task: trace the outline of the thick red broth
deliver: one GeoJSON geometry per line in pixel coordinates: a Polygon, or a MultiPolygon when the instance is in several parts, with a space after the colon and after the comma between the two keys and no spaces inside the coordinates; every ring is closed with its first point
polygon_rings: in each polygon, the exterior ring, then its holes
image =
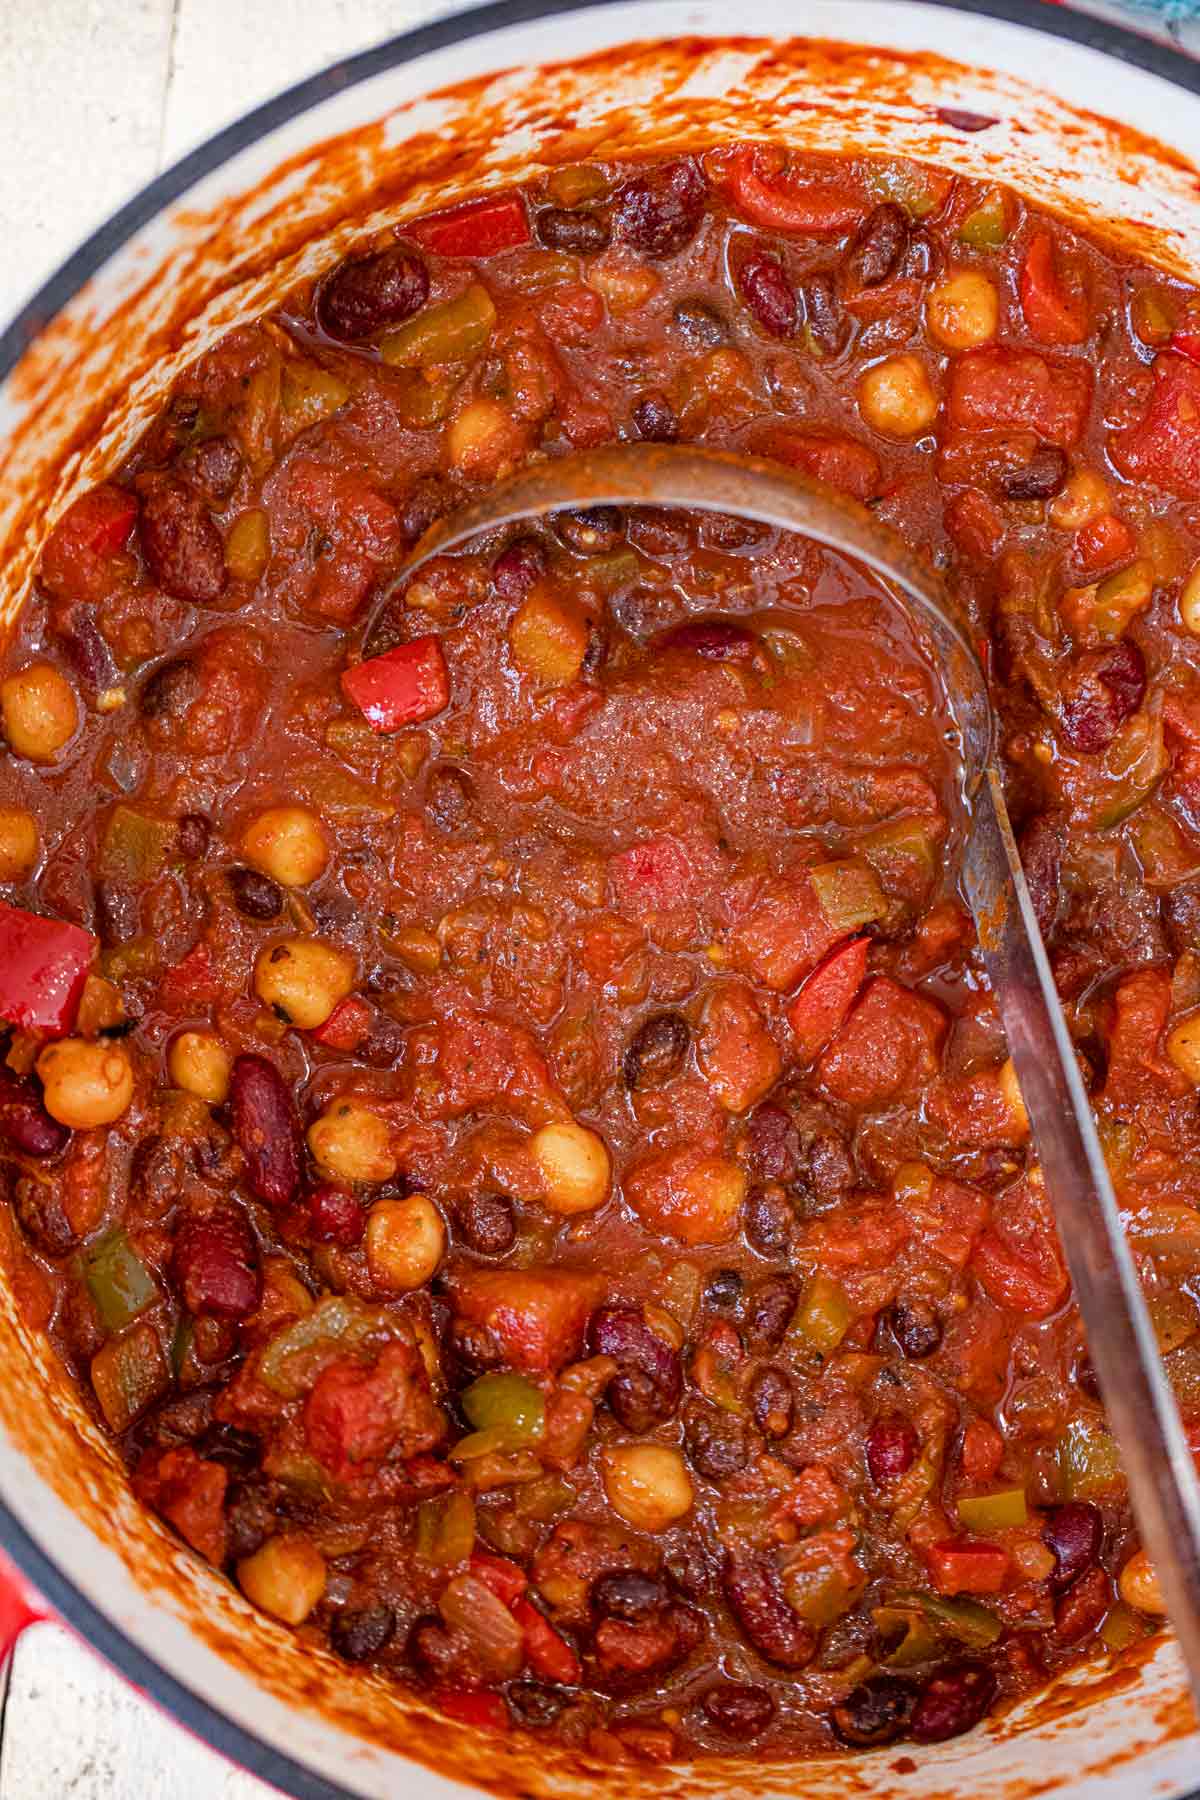
{"type": "Polygon", "coordinates": [[[0,676],[0,1172],[17,1225],[14,1281],[126,1455],[138,1495],[253,1601],[317,1646],[431,1692],[451,1717],[627,1758],[800,1754],[953,1737],[1078,1658],[1130,1645],[1162,1622],[1162,1596],[1136,1536],[1012,1069],[956,878],[958,763],[936,678],[895,603],[844,560],[740,519],[596,506],[483,539],[390,585],[423,530],[524,460],[623,438],[727,445],[773,456],[865,502],[946,575],[987,655],[1026,868],[1184,1420],[1200,1442],[1200,1219],[1195,1182],[1200,1074],[1200,313],[1194,295],[997,189],[908,164],[801,160],[759,145],[661,164],[584,165],[383,234],[268,317],[231,335],[186,373],[132,457],[55,525],[0,676]]]}

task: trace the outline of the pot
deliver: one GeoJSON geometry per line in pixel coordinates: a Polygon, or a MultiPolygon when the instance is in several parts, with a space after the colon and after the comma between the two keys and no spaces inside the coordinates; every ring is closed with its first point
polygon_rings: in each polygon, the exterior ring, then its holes
{"type": "MultiPolygon", "coordinates": [[[[928,4],[872,0],[759,0],[752,37],[729,37],[729,9],[713,0],[621,0],[579,8],[569,0],[506,0],[392,40],[301,84],[227,129],[151,184],[75,253],[0,337],[0,620],[16,616],[47,530],[75,494],[99,479],[127,452],[177,372],[218,337],[338,259],[370,229],[580,157],[693,149],[736,136],[775,135],[796,145],[914,156],[1010,184],[1174,272],[1200,277],[1200,66],[1112,26],[1023,0],[928,4]]],[[[0,1636],[9,1639],[47,1604],[140,1687],[213,1745],[293,1796],[409,1796],[437,1800],[479,1789],[602,1800],[629,1771],[446,1723],[415,1698],[306,1647],[250,1605],[134,1502],[122,1468],[41,1333],[21,1314],[22,1250],[12,1219],[0,1216],[0,1543],[10,1562],[0,1636]]],[[[1055,1789],[1099,1800],[1185,1793],[1200,1767],[1200,1743],[1174,1647],[1162,1637],[1121,1658],[1080,1670],[964,1739],[910,1756],[890,1751],[800,1766],[714,1760],[697,1769],[638,1768],[642,1795],[843,1796],[1002,1799],[1055,1789]]]]}

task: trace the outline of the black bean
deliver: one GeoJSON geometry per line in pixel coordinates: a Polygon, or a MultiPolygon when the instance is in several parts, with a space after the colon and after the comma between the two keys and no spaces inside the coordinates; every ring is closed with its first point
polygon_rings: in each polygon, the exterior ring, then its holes
{"type": "Polygon", "coordinates": [[[513,1683],[506,1689],[506,1697],[523,1723],[534,1728],[548,1726],[559,1716],[569,1699],[568,1693],[542,1683],[526,1680],[513,1683]]]}
{"type": "Polygon", "coordinates": [[[427,782],[425,808],[427,814],[440,831],[449,834],[462,830],[471,822],[475,798],[474,786],[466,771],[451,765],[439,765],[430,772],[427,782]]]}
{"type": "Polygon", "coordinates": [[[137,894],[130,889],[114,882],[100,881],[94,891],[97,933],[105,947],[115,947],[132,941],[138,934],[140,927],[140,910],[137,894]]]}
{"type": "Polygon", "coordinates": [[[52,1258],[64,1257],[75,1248],[79,1238],[66,1212],[60,1183],[47,1181],[31,1175],[16,1175],[11,1164],[0,1165],[0,1190],[9,1195],[22,1229],[37,1249],[52,1258]]]}
{"type": "Polygon", "coordinates": [[[367,1662],[379,1654],[393,1638],[396,1624],[396,1615],[391,1607],[381,1602],[356,1610],[344,1609],[335,1614],[330,1624],[329,1633],[331,1647],[342,1659],[352,1663],[367,1662]]]}
{"type": "Polygon", "coordinates": [[[768,1688],[743,1683],[725,1682],[719,1686],[708,1689],[702,1697],[701,1705],[709,1722],[723,1734],[739,1741],[745,1741],[761,1734],[773,1721],[776,1710],[775,1702],[768,1688]]]}
{"type": "Polygon", "coordinates": [[[246,917],[262,922],[274,920],[280,916],[284,902],[283,890],[269,877],[259,871],[247,867],[235,866],[227,871],[227,879],[237,909],[246,917]]]}
{"type": "Polygon", "coordinates": [[[935,1310],[928,1302],[918,1301],[897,1301],[888,1314],[889,1325],[905,1359],[920,1360],[934,1353],[940,1345],[943,1333],[940,1320],[935,1310]]]}
{"type": "Polygon", "coordinates": [[[211,836],[211,825],[207,817],[200,813],[188,813],[179,819],[177,843],[181,854],[189,861],[198,861],[205,855],[211,836]]]}
{"type": "Polygon", "coordinates": [[[226,1501],[227,1549],[231,1561],[239,1561],[252,1554],[276,1531],[278,1524],[275,1505],[267,1486],[262,1482],[251,1480],[235,1484],[230,1490],[226,1501]]]}
{"type": "Polygon", "coordinates": [[[608,505],[599,505],[571,511],[563,511],[554,515],[553,522],[554,529],[560,540],[571,550],[585,556],[604,555],[618,548],[625,536],[625,519],[620,507],[608,505]]]}
{"type": "Polygon", "coordinates": [[[1066,484],[1069,470],[1069,462],[1065,451],[1058,447],[1046,445],[1039,448],[1025,466],[1008,472],[1000,477],[999,486],[1004,497],[1012,501],[1046,499],[1058,494],[1066,484]]]}
{"type": "Polygon", "coordinates": [[[184,712],[199,695],[199,678],[190,658],[180,657],[160,664],[145,681],[140,692],[139,703],[142,715],[147,718],[174,717],[184,712]]]}
{"type": "Polygon", "coordinates": [[[841,1741],[856,1748],[878,1747],[893,1742],[907,1730],[917,1704],[918,1690],[913,1682],[890,1675],[874,1675],[854,1689],[845,1700],[832,1709],[831,1720],[834,1731],[841,1741]]]}
{"type": "Polygon", "coordinates": [[[662,1085],[680,1072],[686,1059],[690,1043],[690,1029],[682,1015],[674,1011],[654,1015],[643,1021],[629,1043],[622,1060],[622,1075],[629,1090],[640,1091],[662,1085]]]}
{"type": "Polygon", "coordinates": [[[615,1618],[634,1623],[645,1620],[666,1603],[666,1593],[660,1580],[641,1571],[630,1569],[601,1574],[594,1579],[589,1590],[589,1601],[593,1618],[615,1618]]]}
{"type": "Polygon", "coordinates": [[[586,210],[572,210],[564,208],[547,208],[535,216],[534,229],[539,242],[549,249],[580,255],[594,254],[605,249],[611,240],[611,230],[608,220],[598,213],[586,210]]]}
{"type": "Polygon", "coordinates": [[[215,1421],[207,1428],[199,1445],[200,1452],[206,1460],[214,1462],[240,1474],[244,1474],[255,1468],[260,1460],[262,1447],[258,1438],[248,1431],[222,1421],[215,1421]]]}
{"type": "Polygon", "coordinates": [[[726,1267],[716,1270],[708,1277],[703,1290],[704,1303],[714,1310],[726,1312],[736,1311],[742,1294],[743,1280],[741,1273],[735,1268],[726,1267]]]}
{"type": "Polygon", "coordinates": [[[646,441],[667,443],[676,441],[679,433],[678,419],[667,395],[660,389],[650,389],[644,393],[634,407],[632,414],[632,422],[640,438],[646,441]]]}
{"type": "Polygon", "coordinates": [[[778,1184],[757,1184],[749,1189],[743,1206],[742,1219],[743,1231],[751,1247],[762,1256],[776,1258],[786,1251],[790,1239],[794,1216],[784,1190],[778,1184]]]}
{"type": "Polygon", "coordinates": [[[748,1462],[750,1449],[746,1428],[741,1419],[718,1411],[713,1407],[697,1405],[685,1413],[684,1424],[685,1449],[689,1460],[698,1473],[707,1479],[719,1482],[743,1469],[748,1462]]]}
{"type": "Polygon", "coordinates": [[[743,1320],[752,1347],[774,1350],[782,1340],[794,1314],[798,1298],[798,1285],[789,1275],[776,1274],[765,1278],[751,1287],[743,1311],[743,1320]]]}
{"type": "Polygon", "coordinates": [[[853,282],[859,287],[869,288],[881,285],[894,271],[907,245],[909,232],[909,218],[900,206],[893,202],[885,202],[875,208],[863,222],[846,256],[846,267],[853,282]]]}
{"type": "Polygon", "coordinates": [[[678,302],[673,310],[672,325],[691,349],[711,349],[720,347],[729,341],[730,329],[722,315],[707,301],[698,297],[689,297],[678,302]]]}
{"type": "Polygon", "coordinates": [[[427,302],[430,276],[424,264],[412,251],[397,246],[377,254],[343,262],[324,280],[318,293],[316,311],[319,324],[329,336],[345,341],[357,341],[410,318],[427,302]]]}
{"type": "Polygon", "coordinates": [[[485,1192],[468,1196],[456,1208],[456,1219],[462,1241],[470,1249],[483,1255],[502,1255],[510,1249],[516,1237],[516,1222],[514,1205],[509,1197],[500,1193],[485,1192]]]}
{"type": "Polygon", "coordinates": [[[504,1355],[495,1336],[484,1326],[457,1319],[451,1322],[447,1336],[450,1353],[470,1375],[488,1372],[500,1366],[504,1355]]]}

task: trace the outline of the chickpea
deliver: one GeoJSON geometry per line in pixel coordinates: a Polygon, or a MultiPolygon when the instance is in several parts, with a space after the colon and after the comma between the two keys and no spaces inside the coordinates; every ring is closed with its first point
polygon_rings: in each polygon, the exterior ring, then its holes
{"type": "Polygon", "coordinates": [[[184,1031],[174,1038],[168,1050],[168,1072],[173,1085],[214,1105],[222,1104],[229,1094],[231,1058],[223,1042],[214,1033],[203,1031],[184,1031]]]}
{"type": "Polygon", "coordinates": [[[40,838],[37,824],[32,814],[24,807],[0,808],[0,882],[17,882],[25,879],[36,865],[40,851],[40,838]]]}
{"type": "Polygon", "coordinates": [[[329,863],[329,850],[319,819],[308,809],[297,805],[267,809],[252,820],[242,835],[241,848],[247,862],[285,887],[303,887],[318,879],[329,863]]]}
{"type": "Polygon", "coordinates": [[[112,1124],[125,1113],[133,1096],[133,1070],[125,1047],[118,1043],[66,1037],[47,1045],[38,1057],[36,1067],[44,1088],[44,1105],[54,1119],[71,1129],[85,1129],[112,1124]]]}
{"type": "Polygon", "coordinates": [[[1179,601],[1179,611],[1182,622],[1189,632],[1200,636],[1200,561],[1193,566],[1183,585],[1179,601]]]}
{"type": "Polygon", "coordinates": [[[74,689],[50,663],[37,662],[0,682],[0,716],[8,743],[16,753],[36,762],[50,762],[73,736],[79,723],[79,711],[74,689]]]}
{"type": "Polygon", "coordinates": [[[1145,1550],[1139,1550],[1131,1556],[1122,1569],[1118,1581],[1119,1596],[1129,1606],[1146,1614],[1165,1615],[1166,1606],[1158,1576],[1145,1550]]]}
{"type": "Polygon", "coordinates": [[[589,631],[583,619],[561,604],[547,583],[536,584],[511,621],[508,636],[512,658],[519,668],[549,686],[567,685],[578,677],[588,647],[589,631]]]}
{"type": "Polygon", "coordinates": [[[385,1199],[375,1202],[368,1215],[365,1238],[368,1267],[375,1285],[394,1293],[413,1291],[428,1282],[436,1272],[445,1253],[446,1236],[441,1214],[425,1195],[415,1194],[403,1200],[385,1199]]]}
{"type": "Polygon", "coordinates": [[[1084,468],[1073,473],[1059,494],[1050,501],[1047,510],[1048,519],[1056,528],[1066,531],[1075,531],[1110,512],[1111,506],[1109,485],[1097,471],[1084,468]]]}
{"type": "Polygon", "coordinates": [[[694,1503],[694,1490],[679,1450],[653,1443],[629,1443],[609,1449],[604,1455],[603,1478],[607,1496],[615,1511],[634,1528],[653,1532],[661,1532],[686,1515],[694,1503]]]}
{"type": "Polygon", "coordinates": [[[996,335],[999,322],[999,296],[995,284],[984,272],[968,268],[949,269],[930,289],[926,302],[926,321],[931,335],[948,349],[963,350],[989,343],[996,335]]]}
{"type": "Polygon", "coordinates": [[[324,1557],[307,1538],[297,1533],[286,1533],[270,1538],[256,1552],[237,1563],[237,1577],[243,1592],[256,1606],[287,1624],[297,1626],[307,1618],[324,1594],[327,1570],[324,1557]]]}
{"type": "Polygon", "coordinates": [[[858,401],[860,412],[867,424],[883,435],[898,438],[912,438],[920,435],[931,427],[937,415],[938,399],[922,361],[914,353],[903,353],[885,359],[866,369],[860,377],[858,385],[858,401]]]}
{"type": "Polygon", "coordinates": [[[1166,1038],[1165,1047],[1167,1055],[1172,1064],[1183,1073],[1194,1086],[1200,1086],[1200,1012],[1193,1012],[1178,1022],[1171,1030],[1166,1038]]]}
{"type": "Polygon", "coordinates": [[[254,987],[259,999],[282,1014],[286,1022],[306,1031],[316,1029],[325,1023],[339,1002],[351,992],[357,973],[351,956],[316,938],[292,937],[270,946],[261,953],[255,966],[254,987]]]}
{"type": "Polygon", "coordinates": [[[1004,1062],[998,1073],[998,1081],[1002,1098],[1008,1111],[1014,1136],[1013,1141],[1023,1141],[1029,1132],[1029,1119],[1013,1061],[1011,1057],[1004,1062]]]}
{"type": "Polygon", "coordinates": [[[608,1150],[599,1135],[573,1121],[545,1125],[533,1135],[529,1148],[544,1181],[546,1202],[552,1211],[566,1215],[594,1210],[601,1205],[609,1190],[611,1166],[608,1150]]]}
{"type": "Polygon", "coordinates": [[[362,1104],[347,1098],[333,1101],[310,1128],[307,1137],[309,1147],[322,1173],[335,1180],[370,1183],[388,1180],[395,1174],[397,1165],[391,1146],[391,1130],[385,1119],[362,1104]]]}
{"type": "Polygon", "coordinates": [[[508,469],[524,447],[521,432],[510,411],[496,401],[482,398],[470,402],[450,424],[446,437],[447,455],[451,465],[466,474],[480,478],[493,477],[508,469]]]}

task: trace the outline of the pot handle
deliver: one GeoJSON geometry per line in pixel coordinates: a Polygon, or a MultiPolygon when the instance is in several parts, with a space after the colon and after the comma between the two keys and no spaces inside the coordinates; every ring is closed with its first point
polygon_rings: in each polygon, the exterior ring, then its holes
{"type": "Polygon", "coordinates": [[[0,1664],[8,1660],[20,1636],[30,1625],[47,1620],[52,1616],[45,1604],[23,1575],[6,1555],[0,1550],[0,1664]]]}

